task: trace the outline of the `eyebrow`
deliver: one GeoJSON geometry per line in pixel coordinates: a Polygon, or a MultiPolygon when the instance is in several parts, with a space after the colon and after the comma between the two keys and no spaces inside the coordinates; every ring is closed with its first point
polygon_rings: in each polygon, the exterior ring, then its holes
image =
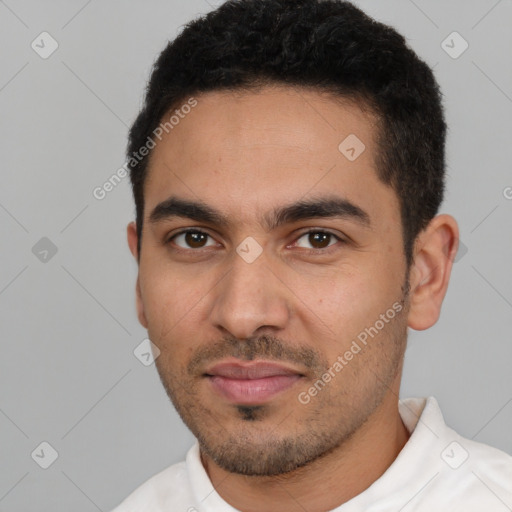
{"type": "MultiPolygon", "coordinates": [[[[303,200],[280,207],[265,215],[260,220],[261,224],[269,231],[288,223],[317,218],[337,218],[351,220],[367,228],[371,228],[371,222],[369,214],[357,205],[344,198],[336,196],[328,196],[311,199],[307,201],[303,200]]],[[[193,201],[171,196],[153,209],[149,217],[149,223],[154,224],[177,217],[190,219],[199,222],[207,223],[225,228],[229,227],[230,222],[227,216],[201,201],[193,201]]]]}

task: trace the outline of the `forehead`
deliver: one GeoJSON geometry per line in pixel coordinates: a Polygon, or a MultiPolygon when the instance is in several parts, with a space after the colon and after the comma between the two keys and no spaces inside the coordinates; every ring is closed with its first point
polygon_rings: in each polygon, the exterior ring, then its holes
{"type": "Polygon", "coordinates": [[[278,205],[306,199],[308,195],[337,194],[363,207],[373,216],[383,215],[381,202],[399,210],[395,192],[378,180],[375,170],[377,123],[374,115],[356,104],[314,90],[283,87],[268,87],[255,91],[216,91],[196,96],[197,105],[158,141],[152,153],[145,188],[145,218],[149,216],[155,206],[172,195],[194,200],[199,200],[237,218],[241,223],[250,222],[253,213],[260,217],[278,205]]]}

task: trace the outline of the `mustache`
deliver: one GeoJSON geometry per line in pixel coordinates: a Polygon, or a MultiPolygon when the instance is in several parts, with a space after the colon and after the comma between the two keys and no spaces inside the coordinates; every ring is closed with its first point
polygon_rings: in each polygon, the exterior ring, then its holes
{"type": "Polygon", "coordinates": [[[292,346],[271,335],[262,335],[241,340],[234,337],[227,336],[216,342],[207,345],[197,350],[187,365],[188,374],[194,376],[201,376],[206,365],[228,357],[232,357],[246,361],[258,359],[263,359],[278,362],[288,362],[304,368],[316,375],[323,374],[329,366],[326,360],[317,352],[310,347],[304,345],[292,346]]]}

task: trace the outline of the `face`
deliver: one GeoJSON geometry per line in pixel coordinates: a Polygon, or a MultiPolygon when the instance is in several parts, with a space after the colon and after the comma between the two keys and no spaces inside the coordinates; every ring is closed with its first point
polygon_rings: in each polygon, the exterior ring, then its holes
{"type": "Polygon", "coordinates": [[[138,283],[139,319],[160,351],[156,364],[162,383],[184,422],[198,439],[203,453],[227,471],[251,475],[274,475],[288,472],[318,459],[345,443],[375,412],[390,393],[397,394],[400,369],[407,336],[407,282],[398,200],[394,191],[378,180],[374,164],[376,127],[374,118],[357,106],[312,90],[268,87],[255,92],[214,92],[197,96],[197,106],[154,147],[145,188],[145,209],[138,283]]]}

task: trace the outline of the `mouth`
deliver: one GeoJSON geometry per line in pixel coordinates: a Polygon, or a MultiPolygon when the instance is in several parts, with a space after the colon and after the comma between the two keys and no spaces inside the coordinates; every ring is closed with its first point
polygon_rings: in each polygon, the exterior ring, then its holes
{"type": "Polygon", "coordinates": [[[215,365],[208,369],[203,375],[209,382],[214,391],[232,403],[239,405],[252,405],[264,403],[294,386],[304,375],[295,369],[269,361],[261,361],[241,362],[233,359],[215,365]]]}

